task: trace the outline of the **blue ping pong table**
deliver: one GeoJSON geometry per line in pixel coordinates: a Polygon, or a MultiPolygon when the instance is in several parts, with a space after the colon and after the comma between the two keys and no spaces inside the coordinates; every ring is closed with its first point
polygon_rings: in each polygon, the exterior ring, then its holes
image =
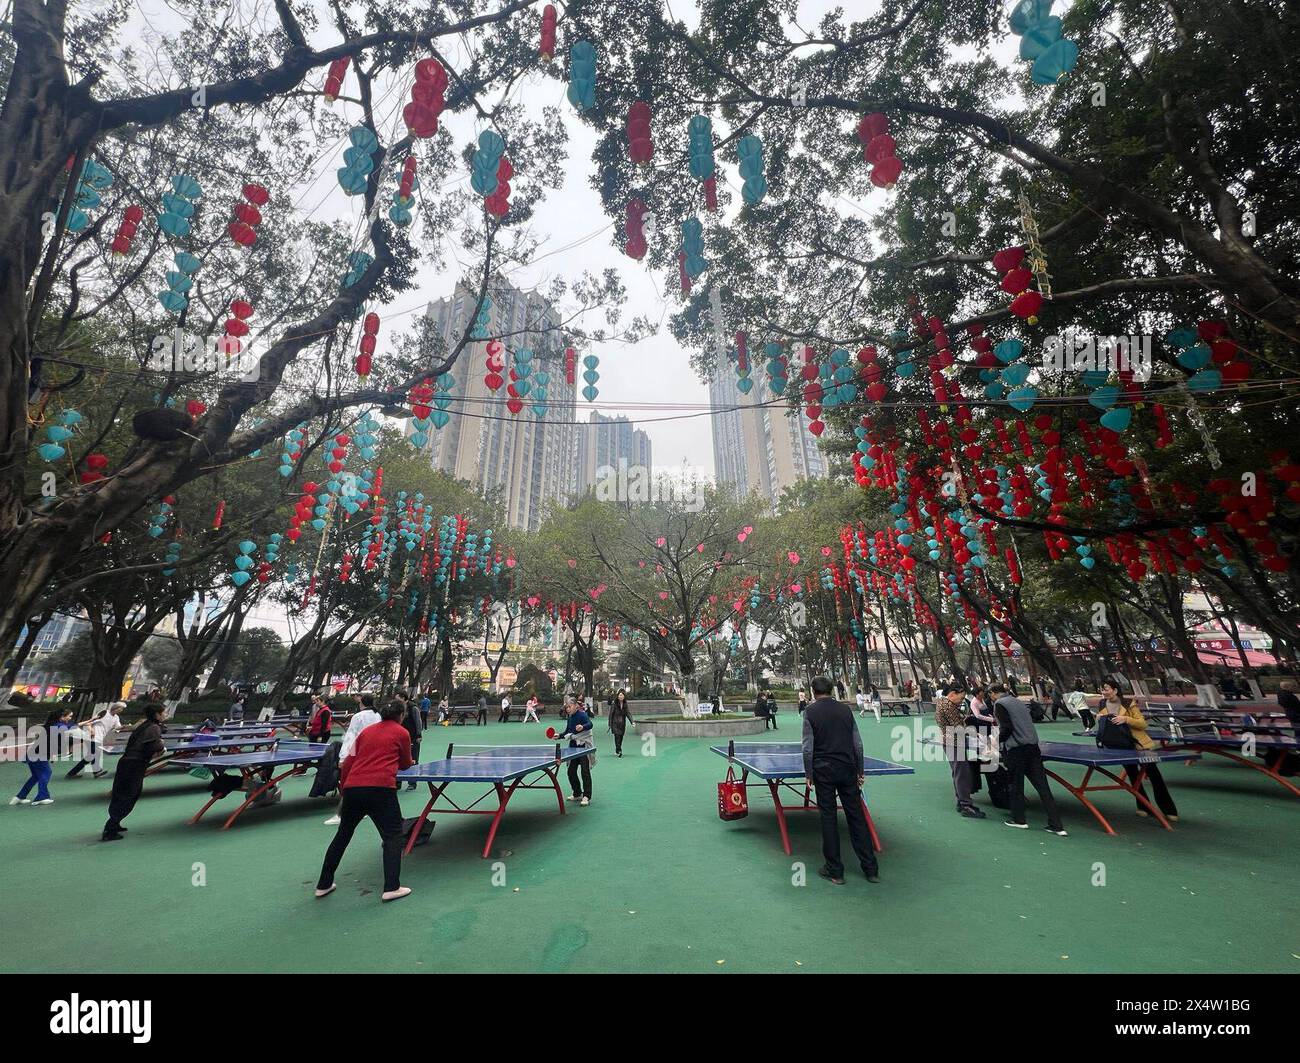
{"type": "MultiPolygon", "coordinates": [[[[1092,744],[1047,741],[1038,743],[1045,774],[1063,787],[1091,812],[1106,832],[1113,835],[1117,833],[1102,813],[1086,796],[1090,793],[1119,790],[1129,793],[1163,828],[1173,831],[1172,826],[1158,807],[1145,796],[1143,789],[1148,766],[1166,763],[1190,763],[1200,758],[1200,753],[1157,749],[1148,750],[1102,748],[1092,744]],[[1049,767],[1051,763],[1078,765],[1086,769],[1082,780],[1076,785],[1049,767]],[[1137,778],[1131,781],[1115,772],[1130,767],[1137,768],[1137,778]],[[1094,784],[1094,772],[1111,781],[1107,784],[1094,784]]],[[[973,762],[981,760],[980,752],[972,746],[967,735],[967,756],[973,762]]],[[[938,738],[922,738],[922,744],[942,746],[946,744],[938,738]]]]}
{"type": "Polygon", "coordinates": [[[1300,737],[1278,733],[1254,733],[1250,728],[1230,734],[1210,733],[1200,735],[1184,729],[1181,735],[1147,732],[1167,750],[1192,750],[1198,753],[1214,754],[1250,768],[1273,779],[1294,795],[1300,798],[1300,787],[1283,776],[1282,771],[1287,753],[1300,753],[1300,737]],[[1262,762],[1254,757],[1265,757],[1262,762]]]}
{"type": "MultiPolygon", "coordinates": [[[[759,785],[748,781],[751,775],[761,780],[768,789],[774,804],[784,852],[789,856],[792,852],[785,813],[792,811],[806,811],[818,809],[812,794],[812,784],[805,776],[801,744],[790,742],[732,742],[725,746],[715,746],[710,749],[741,769],[740,783],[747,789],[759,785]],[[800,797],[800,804],[782,804],[781,797],[782,788],[800,797]]],[[[869,777],[914,774],[914,768],[870,757],[864,757],[864,774],[869,777]]],[[[879,852],[883,849],[863,793],[862,804],[874,848],[879,852]]]]}
{"type": "MultiPolygon", "coordinates": [[[[184,763],[187,768],[204,767],[219,775],[226,769],[239,771],[243,784],[239,791],[246,793],[245,801],[224,821],[222,829],[229,829],[243,812],[256,803],[259,798],[282,780],[305,773],[319,762],[329,747],[327,743],[285,742],[263,749],[239,753],[219,753],[189,757],[184,763]],[[278,768],[287,769],[276,775],[278,768]]],[[[211,806],[236,789],[217,791],[188,822],[195,825],[211,806]]]]}
{"type": "Polygon", "coordinates": [[[560,813],[565,814],[564,796],[557,777],[560,764],[586,755],[592,751],[585,748],[566,748],[557,743],[549,745],[462,746],[458,753],[454,744],[449,744],[444,759],[413,766],[398,773],[398,782],[426,782],[431,795],[411,830],[405,849],[406,854],[412,850],[428,817],[440,799],[447,805],[440,810],[450,814],[484,815],[492,817],[482,856],[488,858],[505,809],[518,789],[552,789],[556,796],[560,813]],[[446,793],[452,783],[485,783],[488,788],[468,804],[459,804],[446,793]],[[496,807],[475,807],[494,796],[497,801],[496,807]]]}

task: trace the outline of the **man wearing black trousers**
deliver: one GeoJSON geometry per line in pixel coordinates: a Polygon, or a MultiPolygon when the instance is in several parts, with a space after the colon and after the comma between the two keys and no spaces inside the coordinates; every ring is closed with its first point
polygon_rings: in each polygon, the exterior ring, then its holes
{"type": "Polygon", "coordinates": [[[811,683],[814,700],[803,713],[802,746],[805,776],[813,784],[822,827],[824,864],[817,873],[837,885],[844,884],[844,866],[841,860],[837,815],[837,798],[843,807],[853,849],[869,882],[879,882],[878,867],[866,819],[861,791],[864,780],[864,759],[862,742],[851,707],[832,698],[832,681],[819,675],[811,683]]]}
{"type": "Polygon", "coordinates": [[[1026,779],[1035,787],[1048,819],[1047,831],[1061,837],[1066,836],[1042,761],[1037,732],[1033,724],[1029,706],[1022,700],[1010,693],[1005,684],[995,683],[990,686],[990,695],[996,699],[994,709],[997,720],[1003,762],[1010,773],[1009,790],[1011,819],[1004,821],[1006,826],[1018,829],[1027,829],[1023,784],[1026,779]]]}

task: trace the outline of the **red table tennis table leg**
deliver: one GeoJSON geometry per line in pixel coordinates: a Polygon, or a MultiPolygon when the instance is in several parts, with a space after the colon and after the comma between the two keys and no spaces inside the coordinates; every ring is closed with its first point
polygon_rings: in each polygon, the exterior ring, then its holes
{"type": "Polygon", "coordinates": [[[411,831],[404,849],[404,855],[409,855],[413,848],[421,830],[436,802],[449,783],[444,783],[437,787],[431,782],[429,786],[431,796],[418,817],[411,831]]]}
{"type": "Polygon", "coordinates": [[[1232,750],[1219,746],[1200,746],[1192,742],[1166,746],[1165,748],[1172,749],[1187,748],[1203,753],[1211,753],[1221,756],[1259,772],[1273,779],[1291,792],[1295,796],[1300,797],[1300,788],[1280,774],[1280,767],[1286,757],[1280,757],[1273,766],[1250,759],[1232,750]]]}
{"type": "MultiPolygon", "coordinates": [[[[252,805],[256,799],[283,780],[293,776],[304,774],[310,765],[306,764],[298,764],[277,776],[272,776],[250,792],[244,801],[227,819],[222,826],[222,830],[229,829],[240,815],[252,805]]],[[[195,815],[189,822],[190,826],[196,824],[211,806],[234,790],[224,794],[214,794],[195,815]]],[[[257,778],[258,767],[240,769],[245,786],[257,778]]]]}
{"type": "Polygon", "coordinates": [[[1131,784],[1098,765],[1089,765],[1086,770],[1083,780],[1076,786],[1044,765],[1045,773],[1078,799],[1096,818],[1106,832],[1113,835],[1117,833],[1097,807],[1086,797],[1085,793],[1115,790],[1121,790],[1130,794],[1145,807],[1156,820],[1167,830],[1174,830],[1161,811],[1140,791],[1146,775],[1146,768],[1138,764],[1139,776],[1136,784],[1131,784]],[[1095,770],[1113,781],[1116,785],[1089,786],[1089,782],[1095,770]]]}

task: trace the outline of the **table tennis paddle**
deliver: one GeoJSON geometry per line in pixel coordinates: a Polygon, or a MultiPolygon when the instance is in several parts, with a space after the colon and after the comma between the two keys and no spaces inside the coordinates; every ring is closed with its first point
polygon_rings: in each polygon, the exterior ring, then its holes
{"type": "Polygon", "coordinates": [[[554,727],[548,727],[546,731],[546,737],[549,739],[554,739],[557,737],[557,733],[554,727]]]}

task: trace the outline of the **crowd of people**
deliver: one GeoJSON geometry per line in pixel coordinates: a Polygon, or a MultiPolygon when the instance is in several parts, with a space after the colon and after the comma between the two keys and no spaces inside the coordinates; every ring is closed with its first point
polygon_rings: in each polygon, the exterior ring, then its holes
{"type": "MultiPolygon", "coordinates": [[[[902,697],[922,701],[932,696],[958,814],[971,820],[988,818],[972,798],[987,782],[994,806],[1006,809],[1005,826],[1026,831],[1025,782],[1036,789],[1050,834],[1066,836],[1044,766],[1037,725],[1063,716],[1077,721],[1104,747],[1147,750],[1157,747],[1140,704],[1113,676],[1100,684],[1100,697],[1091,705],[1081,676],[1067,692],[1048,680],[1022,695],[1029,682],[1011,675],[992,681],[957,675],[937,685],[924,676],[903,686],[902,697]]],[[[313,794],[338,793],[337,813],[324,822],[338,829],[327,848],[315,892],[323,898],[336,890],[334,875],[362,819],[370,818],[380,834],[385,903],[410,895],[399,879],[405,833],[398,798],[400,772],[419,762],[424,729],[452,722],[448,698],[429,688],[415,694],[395,689],[378,705],[374,694],[363,694],[339,741],[333,741],[338,716],[323,694],[312,694],[303,732],[308,741],[331,746],[331,758],[323,760],[313,794]]],[[[844,682],[818,676],[796,694],[806,778],[815,792],[823,833],[823,876],[835,884],[844,882],[836,808],[843,807],[854,854],[869,881],[877,882],[879,873],[861,794],[864,759],[861,735],[854,716],[881,718],[882,692],[871,682],[864,683],[847,704],[844,682]]],[[[66,777],[106,777],[105,751],[124,728],[127,739],[117,758],[102,840],[121,841],[151,764],[166,751],[162,700],[148,700],[143,707],[143,719],[126,729],[124,701],[112,702],[78,724],[72,707],[60,706],[27,733],[27,778],[9,804],[51,805],[53,761],[66,757],[75,760],[66,777]]],[[[585,752],[566,761],[571,800],[582,807],[592,803],[598,700],[566,695],[561,706],[565,724],[554,739],[585,752]]],[[[1178,808],[1156,764],[1125,766],[1139,815],[1148,816],[1146,783],[1150,783],[1156,807],[1167,820],[1178,820],[1178,808]]],[[[604,699],[615,758],[621,758],[628,725],[636,725],[625,689],[604,699]]],[[[1300,728],[1300,696],[1296,680],[1283,679],[1277,699],[1292,729],[1300,728]]],[[[767,690],[759,691],[752,710],[768,730],[778,730],[778,700],[767,690]]],[[[248,708],[242,695],[231,703],[226,722],[240,722],[248,708]]],[[[530,693],[522,719],[537,723],[541,699],[530,693]]],[[[509,692],[502,694],[498,722],[509,721],[513,707],[509,692]]],[[[487,691],[479,695],[480,722],[487,722],[487,691]]]]}

